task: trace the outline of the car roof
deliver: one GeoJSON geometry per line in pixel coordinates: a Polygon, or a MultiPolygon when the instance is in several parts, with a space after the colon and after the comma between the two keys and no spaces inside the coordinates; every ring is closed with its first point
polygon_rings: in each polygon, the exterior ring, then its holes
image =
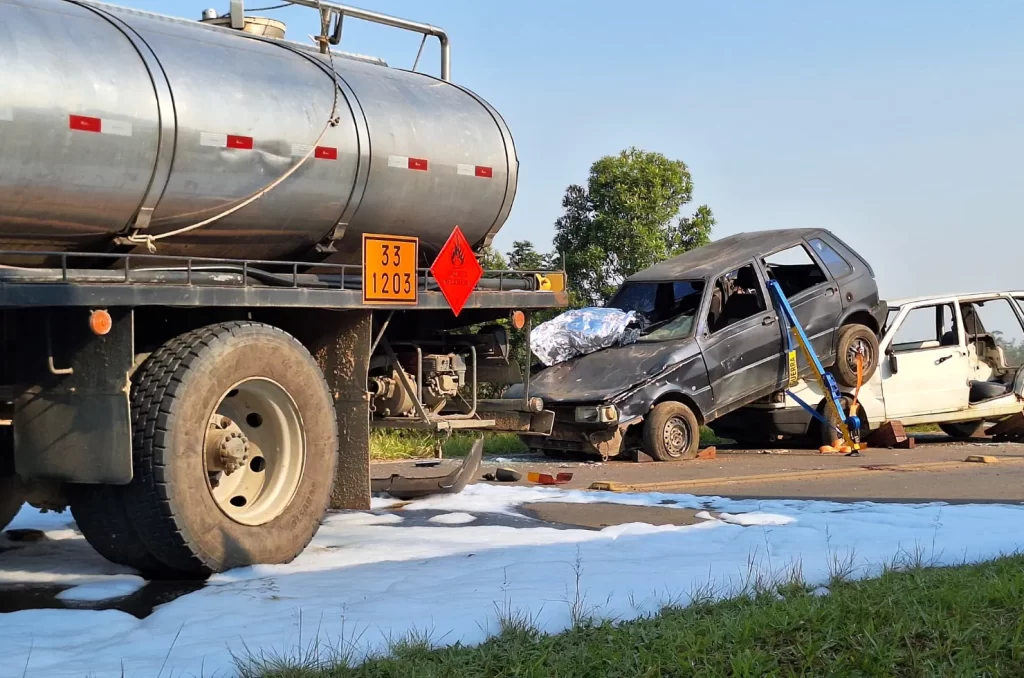
{"type": "Polygon", "coordinates": [[[1024,297],[1024,292],[1018,291],[994,291],[988,292],[956,294],[927,295],[901,298],[886,301],[891,309],[912,304],[919,304],[942,301],[956,298],[959,302],[966,302],[996,297],[1002,295],[1007,295],[1017,297],[1024,297]]]}
{"type": "Polygon", "coordinates": [[[738,267],[755,257],[803,239],[827,233],[824,229],[781,229],[741,233],[726,237],[661,262],[628,277],[625,282],[664,281],[686,279],[707,278],[738,267]]]}

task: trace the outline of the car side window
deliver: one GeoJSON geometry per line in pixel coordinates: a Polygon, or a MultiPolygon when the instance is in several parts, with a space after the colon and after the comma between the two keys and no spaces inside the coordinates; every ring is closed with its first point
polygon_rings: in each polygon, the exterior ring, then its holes
{"type": "Polygon", "coordinates": [[[961,304],[961,310],[968,344],[974,344],[979,357],[990,360],[996,368],[1018,367],[1024,364],[1024,329],[1013,310],[1008,299],[999,298],[980,302],[961,304]]]}
{"type": "Polygon", "coordinates": [[[838,252],[822,240],[818,238],[810,239],[809,243],[834,278],[840,278],[849,274],[852,272],[852,267],[838,252]]]}
{"type": "Polygon", "coordinates": [[[749,264],[724,275],[717,279],[712,290],[711,302],[707,318],[707,327],[712,334],[767,310],[764,295],[754,266],[749,264]]]}
{"type": "Polygon", "coordinates": [[[940,343],[944,346],[958,346],[960,343],[960,336],[952,304],[945,304],[939,308],[941,328],[940,343]]]}
{"type": "Polygon", "coordinates": [[[763,261],[769,276],[778,282],[783,292],[787,297],[791,297],[827,281],[827,276],[820,266],[815,262],[803,245],[796,245],[765,257],[763,261]]]}
{"type": "Polygon", "coordinates": [[[914,308],[910,310],[896,330],[892,345],[893,351],[898,353],[931,349],[958,344],[959,340],[952,322],[954,312],[952,304],[942,304],[914,308]]]}

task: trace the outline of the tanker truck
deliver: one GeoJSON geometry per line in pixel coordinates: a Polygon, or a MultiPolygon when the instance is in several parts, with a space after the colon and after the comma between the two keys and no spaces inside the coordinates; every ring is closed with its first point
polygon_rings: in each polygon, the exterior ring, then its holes
{"type": "Polygon", "coordinates": [[[480,384],[512,384],[524,378],[509,349],[509,327],[529,332],[532,312],[568,305],[562,272],[482,270],[477,257],[508,219],[517,187],[518,162],[511,134],[500,114],[478,95],[452,82],[449,38],[441,28],[319,0],[294,0],[289,4],[309,9],[321,29],[310,44],[287,41],[283,22],[247,14],[240,0],[189,21],[86,0],[0,0],[0,305],[4,340],[0,393],[0,530],[25,501],[39,509],[70,510],[85,539],[105,558],[156,577],[191,577],[256,563],[287,563],[310,542],[328,508],[370,508],[370,428],[422,429],[444,435],[456,430],[500,430],[537,435],[550,433],[554,415],[537,398],[484,398],[480,384]],[[439,77],[391,67],[382,60],[338,51],[344,19],[368,21],[417,34],[440,42],[439,77]]]}

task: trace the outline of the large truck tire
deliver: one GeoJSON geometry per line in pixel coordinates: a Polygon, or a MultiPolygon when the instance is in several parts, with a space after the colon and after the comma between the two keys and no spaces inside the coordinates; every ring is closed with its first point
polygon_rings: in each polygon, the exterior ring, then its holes
{"type": "Polygon", "coordinates": [[[286,332],[265,324],[243,321],[207,326],[175,338],[151,354],[132,379],[133,481],[125,490],[125,506],[149,552],[168,568],[196,576],[259,563],[287,563],[309,544],[329,506],[337,462],[338,430],[333,400],[320,369],[304,346],[286,332]]]}
{"type": "Polygon", "coordinates": [[[833,372],[839,384],[849,388],[857,388],[857,371],[856,356],[859,351],[864,355],[862,370],[862,382],[867,383],[878,367],[880,350],[878,338],[869,327],[858,324],[848,324],[841,327],[838,334],[836,360],[833,372]]]}
{"type": "Polygon", "coordinates": [[[24,499],[20,483],[16,477],[0,477],[0,532],[2,532],[11,522],[18,513],[23,505],[24,499]]]}
{"type": "Polygon", "coordinates": [[[21,481],[15,473],[14,464],[13,433],[10,426],[1,426],[0,431],[0,531],[4,530],[19,512],[24,503],[24,491],[21,481]]]}
{"type": "Polygon", "coordinates": [[[68,497],[71,511],[79,530],[91,546],[102,556],[111,562],[138,570],[145,576],[153,578],[175,577],[175,573],[154,557],[139,536],[124,503],[124,488],[106,485],[70,485],[68,497]]]}

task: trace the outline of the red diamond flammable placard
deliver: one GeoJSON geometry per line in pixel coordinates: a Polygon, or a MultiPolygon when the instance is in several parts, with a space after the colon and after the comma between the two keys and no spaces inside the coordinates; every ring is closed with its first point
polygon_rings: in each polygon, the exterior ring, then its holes
{"type": "Polygon", "coordinates": [[[431,274],[437,281],[442,292],[456,316],[461,312],[483,274],[482,268],[460,228],[457,225],[430,269],[431,274]]]}

